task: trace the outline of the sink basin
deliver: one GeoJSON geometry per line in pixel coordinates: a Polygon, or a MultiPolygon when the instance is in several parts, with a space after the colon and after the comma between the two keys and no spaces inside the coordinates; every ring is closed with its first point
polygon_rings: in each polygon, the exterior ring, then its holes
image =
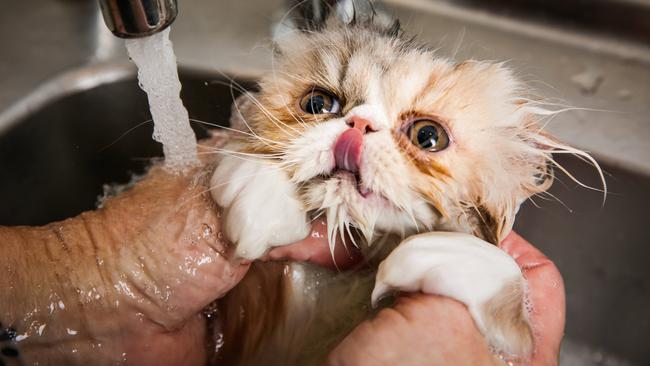
{"type": "MultiPolygon", "coordinates": [[[[558,198],[534,198],[534,202],[528,202],[523,205],[514,228],[537,246],[556,263],[564,277],[567,295],[567,323],[566,334],[560,365],[646,365],[650,357],[650,349],[644,345],[650,338],[650,316],[648,312],[650,301],[650,246],[649,216],[646,209],[650,201],[650,177],[600,164],[606,172],[609,192],[604,206],[602,206],[602,194],[579,187],[564,175],[560,175],[549,192],[558,198]]],[[[594,168],[577,159],[558,157],[558,161],[583,182],[593,187],[601,187],[594,168]]]]}
{"type": "MultiPolygon", "coordinates": [[[[519,213],[516,229],[539,247],[556,262],[565,277],[567,293],[567,335],[561,356],[563,365],[642,365],[650,358],[650,349],[645,345],[650,337],[650,315],[648,311],[650,300],[650,267],[646,264],[650,255],[647,206],[650,201],[650,177],[603,165],[607,172],[610,193],[603,209],[601,193],[578,187],[562,175],[550,192],[573,211],[554,200],[534,199],[540,208],[528,201],[519,213]]],[[[106,184],[128,182],[134,173],[141,173],[152,157],[161,156],[161,146],[151,139],[152,128],[145,95],[139,90],[133,71],[116,80],[63,96],[53,96],[38,109],[16,121],[0,135],[0,164],[2,171],[0,182],[0,225],[37,225],[69,217],[94,207],[106,184]]],[[[192,118],[220,125],[227,123],[235,90],[229,87],[227,78],[210,73],[181,69],[180,74],[183,85],[183,99],[192,118]]],[[[593,168],[576,159],[559,157],[559,161],[587,184],[598,187],[599,183],[593,168]]],[[[206,136],[206,124],[192,123],[198,137],[206,136]]]]}
{"type": "MultiPolygon", "coordinates": [[[[142,173],[152,157],[162,157],[162,145],[152,140],[153,126],[148,108],[146,95],[139,89],[133,69],[118,80],[65,96],[52,95],[52,100],[33,113],[12,124],[14,126],[0,135],[0,164],[2,171],[0,182],[0,225],[38,225],[66,218],[95,207],[98,197],[103,195],[103,184],[127,183],[133,175],[142,173]]],[[[183,86],[182,97],[192,119],[220,125],[227,123],[233,96],[239,94],[235,89],[218,83],[230,83],[222,76],[207,75],[187,70],[180,70],[183,86]]],[[[193,121],[192,126],[199,138],[206,137],[209,125],[193,121]]],[[[101,72],[112,72],[109,66],[101,72]]]]}

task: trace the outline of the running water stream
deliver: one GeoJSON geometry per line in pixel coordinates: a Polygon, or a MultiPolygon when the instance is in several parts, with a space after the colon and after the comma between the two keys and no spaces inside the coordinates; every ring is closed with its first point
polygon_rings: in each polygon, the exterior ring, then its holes
{"type": "Polygon", "coordinates": [[[126,39],[126,47],[129,55],[138,68],[138,78],[140,87],[147,93],[150,109],[154,125],[153,139],[162,143],[165,160],[165,166],[172,171],[180,172],[194,165],[198,164],[196,136],[190,126],[188,113],[180,98],[181,85],[179,80],[175,55],[169,37],[170,27],[160,32],[146,38],[126,39]]]}

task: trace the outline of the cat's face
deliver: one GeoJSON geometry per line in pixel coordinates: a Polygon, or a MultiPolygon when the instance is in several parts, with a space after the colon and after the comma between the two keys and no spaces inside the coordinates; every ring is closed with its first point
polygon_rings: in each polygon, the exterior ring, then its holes
{"type": "Polygon", "coordinates": [[[369,237],[375,232],[389,232],[406,235],[419,231],[443,229],[473,233],[494,243],[510,230],[518,206],[527,197],[548,188],[550,181],[546,166],[551,154],[541,146],[549,139],[540,133],[518,83],[509,70],[500,64],[471,61],[454,64],[378,26],[346,25],[331,19],[324,28],[315,32],[294,32],[279,39],[273,72],[262,79],[259,92],[240,102],[240,113],[255,136],[245,140],[246,150],[279,160],[298,188],[306,209],[315,212],[324,211],[330,228],[342,230],[348,223],[369,237]]]}

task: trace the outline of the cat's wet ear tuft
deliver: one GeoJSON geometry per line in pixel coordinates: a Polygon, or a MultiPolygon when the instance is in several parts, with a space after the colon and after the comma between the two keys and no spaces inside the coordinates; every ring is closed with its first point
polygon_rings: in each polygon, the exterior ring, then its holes
{"type": "Polygon", "coordinates": [[[388,36],[398,36],[401,30],[400,22],[388,14],[378,2],[371,0],[289,0],[288,9],[274,29],[274,39],[295,31],[311,32],[320,30],[326,27],[331,23],[349,26],[359,25],[368,27],[388,36]]]}

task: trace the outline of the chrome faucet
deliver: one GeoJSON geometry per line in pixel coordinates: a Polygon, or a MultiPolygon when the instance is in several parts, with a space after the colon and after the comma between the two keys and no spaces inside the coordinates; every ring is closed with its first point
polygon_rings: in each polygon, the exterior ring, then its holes
{"type": "Polygon", "coordinates": [[[158,32],[168,27],[175,19],[178,13],[177,0],[99,0],[100,5],[105,23],[114,35],[121,38],[139,38],[149,36],[158,32]]]}

